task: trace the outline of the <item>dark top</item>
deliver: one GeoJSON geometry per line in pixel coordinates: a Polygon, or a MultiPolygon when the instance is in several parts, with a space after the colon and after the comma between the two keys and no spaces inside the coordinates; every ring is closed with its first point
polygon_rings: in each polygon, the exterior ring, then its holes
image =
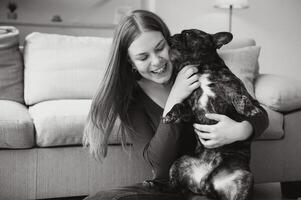
{"type": "MultiPolygon", "coordinates": [[[[161,119],[164,110],[157,104],[137,85],[134,95],[134,99],[131,105],[129,113],[128,113],[131,120],[135,132],[129,135],[133,144],[134,151],[140,156],[142,156],[152,167],[154,174],[154,178],[163,179],[168,178],[169,170],[170,166],[176,159],[185,154],[192,155],[195,149],[197,142],[197,138],[191,123],[182,122],[178,123],[164,124],[161,119]]],[[[255,116],[250,119],[246,119],[252,124],[254,132],[250,139],[258,137],[268,126],[268,118],[265,110],[262,108],[264,114],[255,116]]]]}

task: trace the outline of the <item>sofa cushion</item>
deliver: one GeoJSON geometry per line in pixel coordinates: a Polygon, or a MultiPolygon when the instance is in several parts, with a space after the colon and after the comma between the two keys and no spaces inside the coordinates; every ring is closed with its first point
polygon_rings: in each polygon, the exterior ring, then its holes
{"type": "MultiPolygon", "coordinates": [[[[73,145],[82,145],[82,138],[84,127],[86,120],[91,104],[91,100],[83,100],[85,99],[77,100],[73,100],[54,100],[42,102],[34,105],[29,108],[29,112],[34,122],[36,130],[36,140],[37,146],[42,147],[58,146],[73,145]]],[[[120,143],[117,138],[116,132],[110,137],[109,144],[113,144],[120,143]]]]}
{"type": "Polygon", "coordinates": [[[41,101],[61,99],[91,99],[105,71],[105,69],[112,39],[110,38],[84,37],[79,37],[63,35],[40,33],[32,33],[26,37],[26,40],[24,50],[24,57],[25,73],[24,77],[25,91],[24,97],[27,105],[32,105],[41,101]]]}
{"type": "Polygon", "coordinates": [[[260,47],[258,46],[251,46],[247,47],[232,49],[221,50],[218,52],[220,57],[224,60],[225,63],[229,68],[237,77],[241,79],[249,93],[254,97],[255,97],[254,92],[254,88],[253,86],[254,80],[259,70],[258,62],[258,58],[260,51],[260,47]]]}
{"type": "Polygon", "coordinates": [[[19,48],[19,32],[16,28],[12,27],[4,26],[0,26],[0,99],[5,100],[10,100],[22,103],[24,103],[23,92],[23,62],[19,48]]]}
{"type": "MultiPolygon", "coordinates": [[[[36,142],[37,146],[42,147],[62,146],[75,145],[82,145],[82,136],[84,127],[91,103],[91,100],[53,100],[39,103],[29,108],[29,112],[34,122],[36,130],[36,142]]],[[[263,140],[274,140],[279,139],[283,137],[283,131],[282,127],[283,123],[283,116],[282,114],[265,107],[268,113],[270,121],[270,124],[268,128],[258,139],[263,140]]],[[[119,127],[115,127],[113,133],[109,139],[108,144],[121,144],[120,136],[118,137],[116,129],[119,127]]]]}
{"type": "Polygon", "coordinates": [[[256,78],[255,85],[255,93],[256,97],[261,103],[274,110],[281,112],[286,112],[301,108],[301,81],[291,79],[277,75],[267,74],[261,74],[256,78]]]}
{"type": "Polygon", "coordinates": [[[283,114],[273,110],[263,105],[261,105],[267,112],[269,120],[269,125],[267,129],[263,132],[261,136],[256,139],[261,140],[275,140],[282,139],[284,136],[284,132],[283,128],[284,124],[284,118],[283,114]]]}
{"type": "Polygon", "coordinates": [[[27,109],[24,105],[17,102],[5,100],[0,100],[0,148],[18,149],[19,148],[29,148],[34,146],[34,126],[31,119],[27,109]]]}
{"type": "Polygon", "coordinates": [[[241,48],[251,46],[255,46],[256,44],[255,40],[251,38],[236,38],[234,37],[232,41],[229,43],[223,46],[222,46],[221,50],[232,49],[241,48]]]}

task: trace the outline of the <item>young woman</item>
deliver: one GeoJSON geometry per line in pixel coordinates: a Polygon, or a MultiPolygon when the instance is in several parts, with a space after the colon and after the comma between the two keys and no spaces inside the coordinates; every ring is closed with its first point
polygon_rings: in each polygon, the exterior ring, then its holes
{"type": "MultiPolygon", "coordinates": [[[[261,134],[267,126],[268,122],[266,113],[263,109],[264,114],[242,122],[235,121],[223,115],[211,114],[206,117],[219,121],[214,125],[191,124],[182,122],[171,124],[164,124],[161,119],[168,113],[174,105],[181,102],[199,87],[197,70],[196,66],[188,65],[180,71],[175,79],[172,78],[173,68],[169,55],[169,41],[170,33],[165,23],[156,14],[142,10],[136,10],[122,20],[117,29],[114,38],[107,71],[101,87],[93,99],[84,135],[84,144],[89,147],[92,154],[98,159],[102,159],[106,156],[108,139],[116,122],[120,121],[120,131],[124,138],[129,137],[133,144],[134,151],[146,161],[152,168],[155,181],[162,183],[168,181],[169,168],[174,160],[184,154],[192,154],[197,141],[196,132],[205,147],[214,148],[237,141],[253,138],[261,134]]],[[[181,195],[157,191],[156,189],[144,187],[141,183],[136,185],[113,190],[99,192],[96,196],[87,198],[104,200],[115,199],[180,199],[181,195]]]]}

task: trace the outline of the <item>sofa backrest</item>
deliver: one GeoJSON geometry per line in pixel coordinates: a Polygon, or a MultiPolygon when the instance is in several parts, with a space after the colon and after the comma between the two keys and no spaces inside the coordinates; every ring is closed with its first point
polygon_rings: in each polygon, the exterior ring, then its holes
{"type": "Polygon", "coordinates": [[[7,26],[0,26],[0,100],[6,100],[15,101],[20,103],[24,103],[23,92],[23,62],[21,54],[19,50],[19,31],[15,27],[7,26]]]}
{"type": "MultiPolygon", "coordinates": [[[[100,83],[106,69],[112,38],[88,37],[78,37],[74,36],[40,33],[35,32],[27,36],[25,40],[24,53],[24,63],[25,67],[24,82],[24,97],[27,105],[32,105],[44,101],[62,99],[91,99],[100,83]]],[[[253,82],[255,76],[258,72],[258,63],[257,59],[259,55],[260,47],[256,46],[254,39],[236,39],[219,49],[219,54],[230,68],[245,84],[251,95],[254,96],[253,82]]]]}
{"type": "Polygon", "coordinates": [[[24,97],[27,105],[32,105],[42,101],[61,99],[91,99],[95,92],[104,74],[112,40],[111,38],[89,37],[80,37],[63,35],[40,33],[35,32],[26,37],[24,48],[24,63],[25,67],[24,76],[24,97]]]}
{"type": "Polygon", "coordinates": [[[259,72],[259,67],[258,58],[260,54],[261,47],[256,45],[255,39],[249,38],[234,38],[231,42],[221,47],[218,51],[220,57],[224,60],[226,64],[230,69],[237,77],[241,79],[251,96],[255,97],[254,90],[254,81],[259,72]]]}

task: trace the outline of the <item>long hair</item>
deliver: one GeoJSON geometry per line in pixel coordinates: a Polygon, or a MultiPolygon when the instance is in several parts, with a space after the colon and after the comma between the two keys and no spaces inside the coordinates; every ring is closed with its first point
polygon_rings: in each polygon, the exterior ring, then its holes
{"type": "Polygon", "coordinates": [[[160,31],[168,42],[170,35],[169,29],[159,16],[151,12],[143,10],[135,10],[124,18],[117,27],[114,36],[109,57],[107,69],[103,79],[93,98],[90,110],[84,131],[83,144],[85,147],[89,147],[91,154],[98,160],[102,160],[106,157],[107,153],[108,140],[113,130],[114,126],[119,125],[118,133],[121,137],[121,140],[123,147],[126,141],[126,134],[133,132],[133,128],[128,115],[129,108],[133,98],[134,89],[137,82],[137,74],[133,73],[132,66],[128,53],[128,49],[131,44],[142,32],[151,31],[160,31]]]}

